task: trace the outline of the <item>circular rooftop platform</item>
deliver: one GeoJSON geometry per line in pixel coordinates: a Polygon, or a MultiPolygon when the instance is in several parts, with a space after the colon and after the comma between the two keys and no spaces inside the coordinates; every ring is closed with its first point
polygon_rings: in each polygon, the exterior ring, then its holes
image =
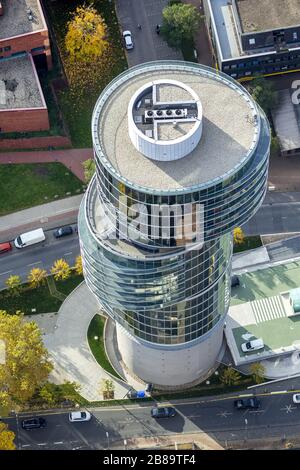
{"type": "MultiPolygon", "coordinates": [[[[177,61],[163,61],[144,64],[130,69],[111,82],[98,99],[93,115],[92,130],[95,151],[103,166],[116,177],[133,187],[174,192],[194,187],[212,184],[233,174],[246,163],[256,148],[260,133],[260,117],[255,104],[244,88],[236,82],[223,74],[201,65],[177,61]],[[167,103],[179,101],[183,104],[186,100],[195,103],[195,115],[199,119],[189,128],[172,126],[172,131],[163,130],[157,140],[144,132],[143,140],[147,143],[147,138],[155,144],[185,138],[196,129],[200,130],[191,142],[198,140],[193,149],[183,158],[184,150],[179,159],[171,158],[167,161],[154,160],[145,150],[132,142],[132,132],[127,124],[132,120],[135,134],[143,134],[142,124],[135,119],[140,108],[145,112],[151,98],[147,97],[147,91],[153,93],[153,84],[161,84],[159,92],[159,100],[167,103]]],[[[182,105],[177,108],[170,109],[186,109],[182,105]]]]}

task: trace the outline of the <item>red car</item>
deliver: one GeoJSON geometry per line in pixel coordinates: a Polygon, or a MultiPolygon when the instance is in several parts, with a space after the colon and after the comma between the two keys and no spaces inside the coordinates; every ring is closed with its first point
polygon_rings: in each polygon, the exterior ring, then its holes
{"type": "Polygon", "coordinates": [[[12,250],[12,246],[10,242],[3,242],[5,243],[0,243],[0,254],[7,252],[11,250],[12,250]]]}

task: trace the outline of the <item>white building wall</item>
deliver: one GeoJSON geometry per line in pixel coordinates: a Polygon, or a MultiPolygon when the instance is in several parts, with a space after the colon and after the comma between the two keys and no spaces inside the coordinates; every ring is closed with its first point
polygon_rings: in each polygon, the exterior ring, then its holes
{"type": "Polygon", "coordinates": [[[139,377],[147,383],[169,387],[181,386],[195,381],[207,373],[214,366],[222,346],[224,321],[211,330],[210,334],[200,342],[189,346],[189,342],[181,348],[176,349],[176,346],[163,346],[155,348],[148,343],[144,342],[134,337],[128,332],[118,323],[116,325],[118,348],[124,362],[131,373],[139,377]]]}

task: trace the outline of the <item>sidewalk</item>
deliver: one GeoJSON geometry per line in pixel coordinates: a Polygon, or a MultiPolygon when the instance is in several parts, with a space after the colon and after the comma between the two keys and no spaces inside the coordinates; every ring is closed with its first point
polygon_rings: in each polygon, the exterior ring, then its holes
{"type": "MultiPolygon", "coordinates": [[[[54,363],[54,370],[52,371],[50,380],[61,384],[64,380],[77,382],[81,387],[80,394],[89,401],[95,401],[104,400],[100,391],[101,383],[101,379],[106,378],[110,379],[112,378],[96,361],[90,350],[87,338],[87,332],[90,322],[94,316],[99,310],[99,305],[83,281],[67,298],[61,306],[57,316],[56,324],[53,331],[48,331],[44,336],[44,342],[54,363]]],[[[117,379],[114,379],[115,387],[115,399],[122,399],[131,387],[117,379]]]]}
{"type": "Polygon", "coordinates": [[[63,149],[65,150],[41,151],[8,152],[0,152],[0,164],[34,163],[57,162],[64,164],[68,168],[80,179],[84,182],[84,174],[82,164],[82,162],[93,157],[93,149],[63,149]]]}
{"type": "Polygon", "coordinates": [[[45,229],[50,229],[56,227],[62,219],[64,224],[73,223],[77,220],[79,206],[82,200],[83,194],[40,205],[4,216],[0,217],[0,240],[11,239],[17,236],[22,232],[36,228],[39,226],[45,229]]]}

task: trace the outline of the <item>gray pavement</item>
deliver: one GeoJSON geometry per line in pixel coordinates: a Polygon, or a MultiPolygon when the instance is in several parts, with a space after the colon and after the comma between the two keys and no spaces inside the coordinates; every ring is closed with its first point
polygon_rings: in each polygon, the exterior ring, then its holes
{"type": "Polygon", "coordinates": [[[169,47],[159,34],[156,33],[156,25],[162,23],[162,10],[168,4],[168,0],[116,0],[116,9],[118,18],[122,31],[127,30],[131,31],[134,43],[134,49],[130,51],[126,51],[127,55],[127,59],[129,67],[150,61],[174,59],[183,60],[181,52],[169,47]],[[137,27],[138,23],[143,27],[140,31],[137,27]]]}

